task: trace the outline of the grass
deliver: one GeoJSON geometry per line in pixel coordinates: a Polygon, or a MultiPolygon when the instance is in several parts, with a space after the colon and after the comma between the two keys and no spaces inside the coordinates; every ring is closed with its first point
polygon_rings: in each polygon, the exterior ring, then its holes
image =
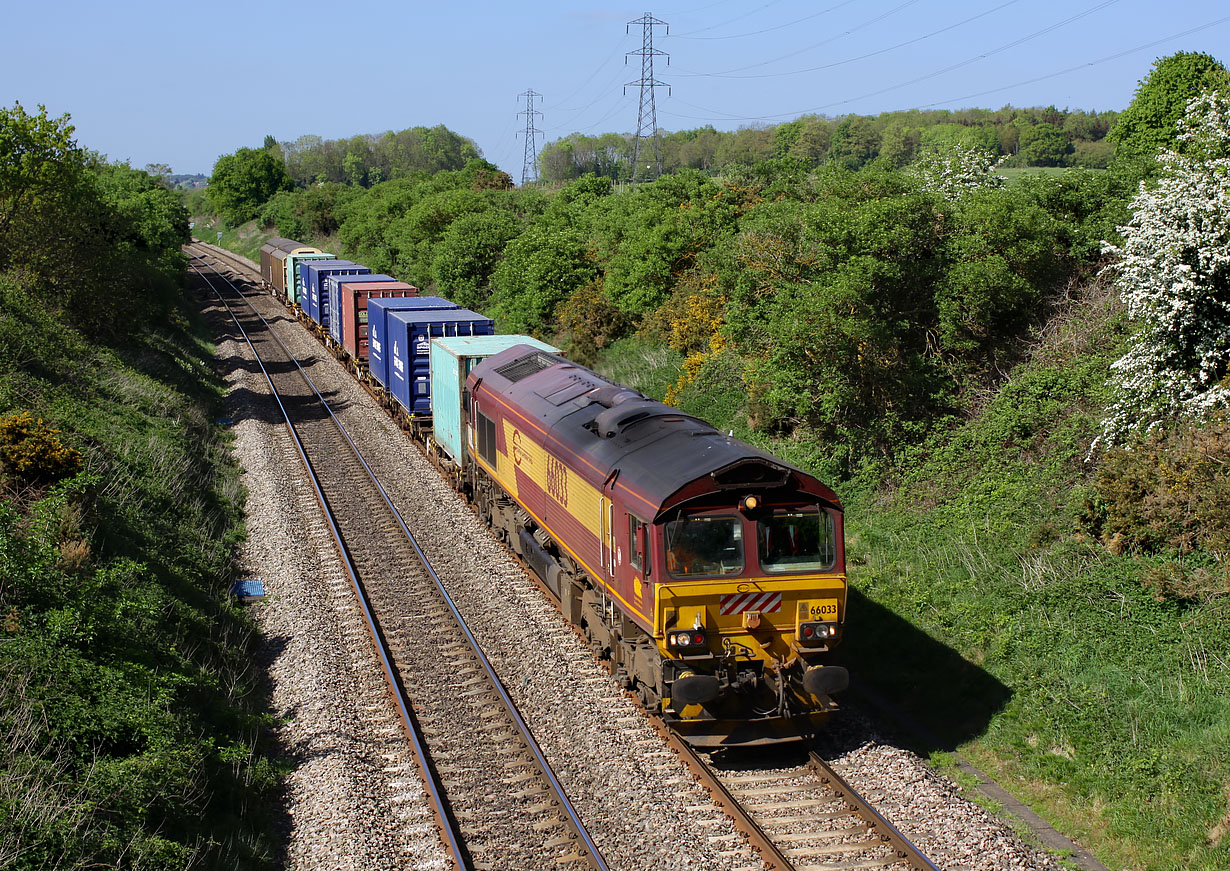
{"type": "Polygon", "coordinates": [[[232,228],[216,215],[198,215],[193,217],[192,235],[201,241],[215,244],[259,262],[260,247],[269,239],[274,237],[276,233],[262,228],[254,221],[232,228]]]}
{"type": "Polygon", "coordinates": [[[1099,172],[1104,170],[1091,170],[1085,167],[1002,167],[994,171],[1010,182],[1024,176],[1041,175],[1060,176],[1071,169],[1078,169],[1082,171],[1088,171],[1099,172]]]}
{"type": "MultiPolygon", "coordinates": [[[[890,700],[933,735],[922,746],[939,766],[956,749],[1112,868],[1209,871],[1230,868],[1230,596],[1199,601],[1160,599],[1143,579],[1164,557],[1111,553],[1083,529],[1081,517],[1093,468],[1084,460],[1106,402],[1105,375],[1124,344],[1122,316],[1108,296],[1090,292],[1076,298],[1038,334],[1029,358],[993,393],[966,399],[971,415],[906,453],[889,479],[866,474],[838,488],[846,504],[851,597],[849,630],[841,652],[858,682],[890,700]]],[[[682,396],[681,407],[820,475],[831,464],[827,448],[805,437],[775,440],[748,430],[739,360],[719,354],[682,396]]],[[[680,376],[682,359],[666,348],[627,338],[602,351],[596,369],[659,400],[680,376]]],[[[1005,176],[1066,173],[1066,169],[1004,169],[1005,176]]],[[[260,244],[236,234],[227,247],[260,244]]]]}
{"type": "Polygon", "coordinates": [[[678,378],[683,357],[665,345],[646,343],[635,338],[627,338],[615,342],[600,353],[596,371],[618,383],[631,387],[654,399],[661,401],[667,390],[678,378]]]}
{"type": "MultiPolygon", "coordinates": [[[[1113,553],[1083,529],[1082,516],[1094,467],[1085,458],[1105,407],[1108,365],[1121,354],[1126,332],[1122,312],[1107,290],[1095,286],[1069,300],[1035,337],[1029,356],[996,391],[968,399],[971,414],[908,452],[892,476],[868,473],[837,486],[846,505],[848,565],[851,589],[848,631],[840,651],[858,685],[889,701],[929,734],[919,745],[941,768],[956,749],[1111,868],[1225,871],[1230,858],[1230,595],[1198,601],[1160,599],[1144,579],[1169,557],[1113,553]]],[[[824,477],[828,451],[805,436],[777,440],[748,431],[737,361],[713,360],[683,395],[682,407],[824,477]]],[[[603,358],[603,373],[661,391],[678,377],[681,362],[630,341],[614,346],[603,358]]]]}
{"type": "Polygon", "coordinates": [[[84,455],[83,473],[54,487],[20,482],[6,467],[0,497],[0,663],[0,751],[7,783],[0,791],[0,865],[17,869],[76,867],[271,867],[278,840],[272,829],[279,769],[266,744],[263,700],[250,672],[256,627],[228,596],[235,544],[243,535],[240,475],[227,454],[228,434],[214,421],[221,408],[222,386],[212,368],[212,347],[202,324],[181,312],[111,349],[57,322],[19,286],[0,275],[0,413],[32,411],[84,455]],[[43,815],[22,794],[59,809],[43,815]]]}
{"type": "Polygon", "coordinates": [[[846,655],[857,674],[939,737],[931,751],[957,749],[1110,867],[1212,870],[1230,868],[1230,839],[1225,837],[1230,765],[1230,596],[1201,601],[1160,600],[1143,581],[1149,569],[1167,558],[1112,553],[1083,532],[1079,517],[1088,472],[1083,455],[1096,432],[1106,367],[1119,346],[1121,325],[1101,307],[1071,313],[1071,324],[1051,337],[976,418],[927,444],[896,489],[855,492],[847,504],[850,579],[864,614],[852,608],[846,655]]]}

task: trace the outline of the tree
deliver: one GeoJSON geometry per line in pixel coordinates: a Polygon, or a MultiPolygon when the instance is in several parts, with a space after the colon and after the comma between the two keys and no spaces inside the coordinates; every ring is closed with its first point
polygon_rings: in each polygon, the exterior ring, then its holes
{"type": "Polygon", "coordinates": [[[720,166],[737,163],[741,164],[752,165],[772,157],[775,149],[775,139],[772,130],[754,127],[743,127],[733,133],[724,134],[715,151],[715,162],[720,166]]]}
{"type": "Polygon", "coordinates": [[[463,214],[451,223],[437,245],[432,246],[431,276],[440,293],[467,308],[479,310],[486,304],[488,293],[488,282],[507,243],[521,231],[522,226],[511,212],[501,209],[493,209],[485,212],[463,214]]]}
{"type": "Polygon", "coordinates": [[[911,160],[918,149],[920,142],[920,135],[918,130],[909,126],[903,121],[898,120],[889,123],[882,133],[879,157],[891,166],[898,167],[903,166],[911,160]]]}
{"type": "Polygon", "coordinates": [[[1176,126],[1190,101],[1205,91],[1230,86],[1230,75],[1223,64],[1208,54],[1182,52],[1156,60],[1150,73],[1140,82],[1131,103],[1119,116],[1107,137],[1118,146],[1119,153],[1129,159],[1147,158],[1174,144],[1177,133],[1176,126]]]}
{"type": "Polygon", "coordinates": [[[1230,405],[1230,211],[1230,100],[1217,92],[1193,99],[1179,123],[1175,150],[1163,151],[1159,158],[1161,174],[1155,187],[1143,186],[1133,202],[1134,214],[1123,232],[1123,246],[1107,248],[1118,258],[1109,268],[1132,320],[1140,324],[1126,355],[1113,364],[1111,380],[1115,398],[1103,423],[1106,443],[1123,443],[1136,433],[1147,432],[1181,416],[1199,417],[1211,409],[1230,405]]]}
{"type": "Polygon", "coordinates": [[[989,152],[976,147],[955,145],[941,150],[924,152],[910,170],[920,178],[923,188],[951,199],[957,199],[966,194],[982,188],[995,188],[1003,186],[1003,177],[993,172],[1002,161],[989,152]]]}
{"type": "Polygon", "coordinates": [[[878,155],[880,143],[880,135],[870,119],[862,116],[849,116],[839,123],[833,133],[831,145],[831,156],[832,160],[850,169],[855,169],[868,163],[878,155]]]}
{"type": "Polygon", "coordinates": [[[571,228],[553,229],[533,227],[511,241],[505,250],[504,259],[496,269],[491,282],[501,318],[501,329],[514,332],[543,331],[550,325],[550,320],[557,306],[581,287],[593,280],[596,271],[587,254],[585,237],[571,228]]]}
{"type": "Polygon", "coordinates": [[[363,193],[360,189],[333,183],[325,183],[311,186],[300,191],[281,191],[269,200],[262,209],[260,220],[263,226],[274,226],[280,236],[305,241],[327,237],[337,232],[340,226],[340,212],[344,205],[363,193]]]}
{"type": "Polygon", "coordinates": [[[720,240],[734,237],[737,202],[731,192],[696,170],[687,170],[657,180],[617,203],[627,208],[611,215],[606,234],[610,256],[606,265],[605,290],[608,299],[628,315],[642,316],[662,303],[681,274],[693,266],[697,255],[720,240]]]}
{"type": "MultiPolygon", "coordinates": [[[[0,109],[0,269],[5,268],[18,248],[30,240],[27,231],[9,235],[16,225],[45,210],[38,205],[64,204],[66,198],[79,183],[84,170],[84,156],[73,139],[74,130],[67,115],[49,119],[45,106],[39,106],[39,114],[29,115],[19,102],[11,109],[0,109]]],[[[56,238],[53,232],[48,238],[56,238]]]]}
{"type": "Polygon", "coordinates": [[[815,180],[822,194],[809,203],[783,199],[763,202],[740,225],[740,233],[728,250],[734,262],[722,270],[729,294],[724,334],[744,361],[750,416],[758,428],[784,433],[803,428],[827,443],[890,450],[891,431],[900,421],[918,420],[937,412],[936,361],[926,359],[937,319],[933,294],[943,266],[943,247],[937,235],[944,225],[935,211],[936,201],[904,173],[889,173],[873,165],[856,173],[836,166],[821,171],[815,180]]]}
{"type": "Polygon", "coordinates": [[[68,116],[51,119],[43,107],[33,116],[16,103],[13,109],[0,109],[0,271],[12,269],[45,307],[68,313],[77,325],[105,337],[119,336],[165,311],[167,302],[176,293],[185,263],[179,246],[187,240],[187,214],[174,195],[146,172],[108,163],[76,146],[68,116]]]}
{"type": "Polygon", "coordinates": [[[1073,145],[1065,132],[1051,123],[1044,122],[1023,129],[1020,134],[1019,145],[1019,155],[1027,165],[1051,167],[1063,165],[1068,155],[1073,152],[1073,145]]]}
{"type": "Polygon", "coordinates": [[[207,190],[208,201],[217,213],[234,226],[256,218],[262,205],[280,191],[293,189],[293,182],[283,163],[263,149],[241,148],[234,154],[220,157],[214,167],[207,190]]]}

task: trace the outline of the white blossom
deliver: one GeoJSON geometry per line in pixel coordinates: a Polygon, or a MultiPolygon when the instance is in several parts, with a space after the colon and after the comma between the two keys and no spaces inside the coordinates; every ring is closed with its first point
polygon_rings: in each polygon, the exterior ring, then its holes
{"type": "Polygon", "coordinates": [[[920,177],[924,189],[955,200],[977,189],[1002,186],[1005,180],[994,172],[1007,157],[997,158],[987,150],[972,146],[954,145],[939,151],[924,152],[912,166],[913,172],[920,177]]]}
{"type": "Polygon", "coordinates": [[[1134,216],[1126,227],[1119,228],[1124,238],[1123,246],[1103,245],[1117,259],[1108,267],[1131,319],[1139,323],[1126,355],[1113,364],[1110,382],[1115,395],[1102,426],[1107,443],[1121,443],[1135,432],[1146,432],[1166,422],[1183,416],[1202,416],[1212,410],[1230,405],[1230,222],[1230,102],[1215,92],[1192,100],[1180,125],[1176,151],[1165,151],[1158,157],[1163,169],[1155,188],[1143,184],[1133,203],[1134,216]]]}

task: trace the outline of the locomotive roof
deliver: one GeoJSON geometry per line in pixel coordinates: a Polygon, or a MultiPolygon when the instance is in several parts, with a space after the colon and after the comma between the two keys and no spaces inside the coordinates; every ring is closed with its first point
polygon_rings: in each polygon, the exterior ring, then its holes
{"type": "Polygon", "coordinates": [[[609,483],[642,504],[642,510],[657,519],[664,513],[720,491],[764,494],[778,488],[809,493],[839,509],[840,503],[833,491],[810,475],[742,441],[722,433],[704,421],[617,384],[559,356],[523,344],[516,345],[477,364],[467,382],[478,397],[488,392],[539,431],[549,449],[599,487],[609,483]]]}

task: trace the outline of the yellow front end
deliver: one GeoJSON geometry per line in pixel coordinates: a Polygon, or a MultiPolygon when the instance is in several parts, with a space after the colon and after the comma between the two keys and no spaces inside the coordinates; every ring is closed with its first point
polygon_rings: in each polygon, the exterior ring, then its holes
{"type": "Polygon", "coordinates": [[[799,738],[822,721],[835,706],[827,694],[806,691],[803,678],[809,669],[815,671],[840,639],[845,616],[847,584],[843,574],[752,579],[672,582],[656,586],[655,638],[663,661],[663,715],[689,742],[702,746],[755,745],[799,738]],[[684,630],[694,630],[686,646],[680,646],[684,630]]]}

